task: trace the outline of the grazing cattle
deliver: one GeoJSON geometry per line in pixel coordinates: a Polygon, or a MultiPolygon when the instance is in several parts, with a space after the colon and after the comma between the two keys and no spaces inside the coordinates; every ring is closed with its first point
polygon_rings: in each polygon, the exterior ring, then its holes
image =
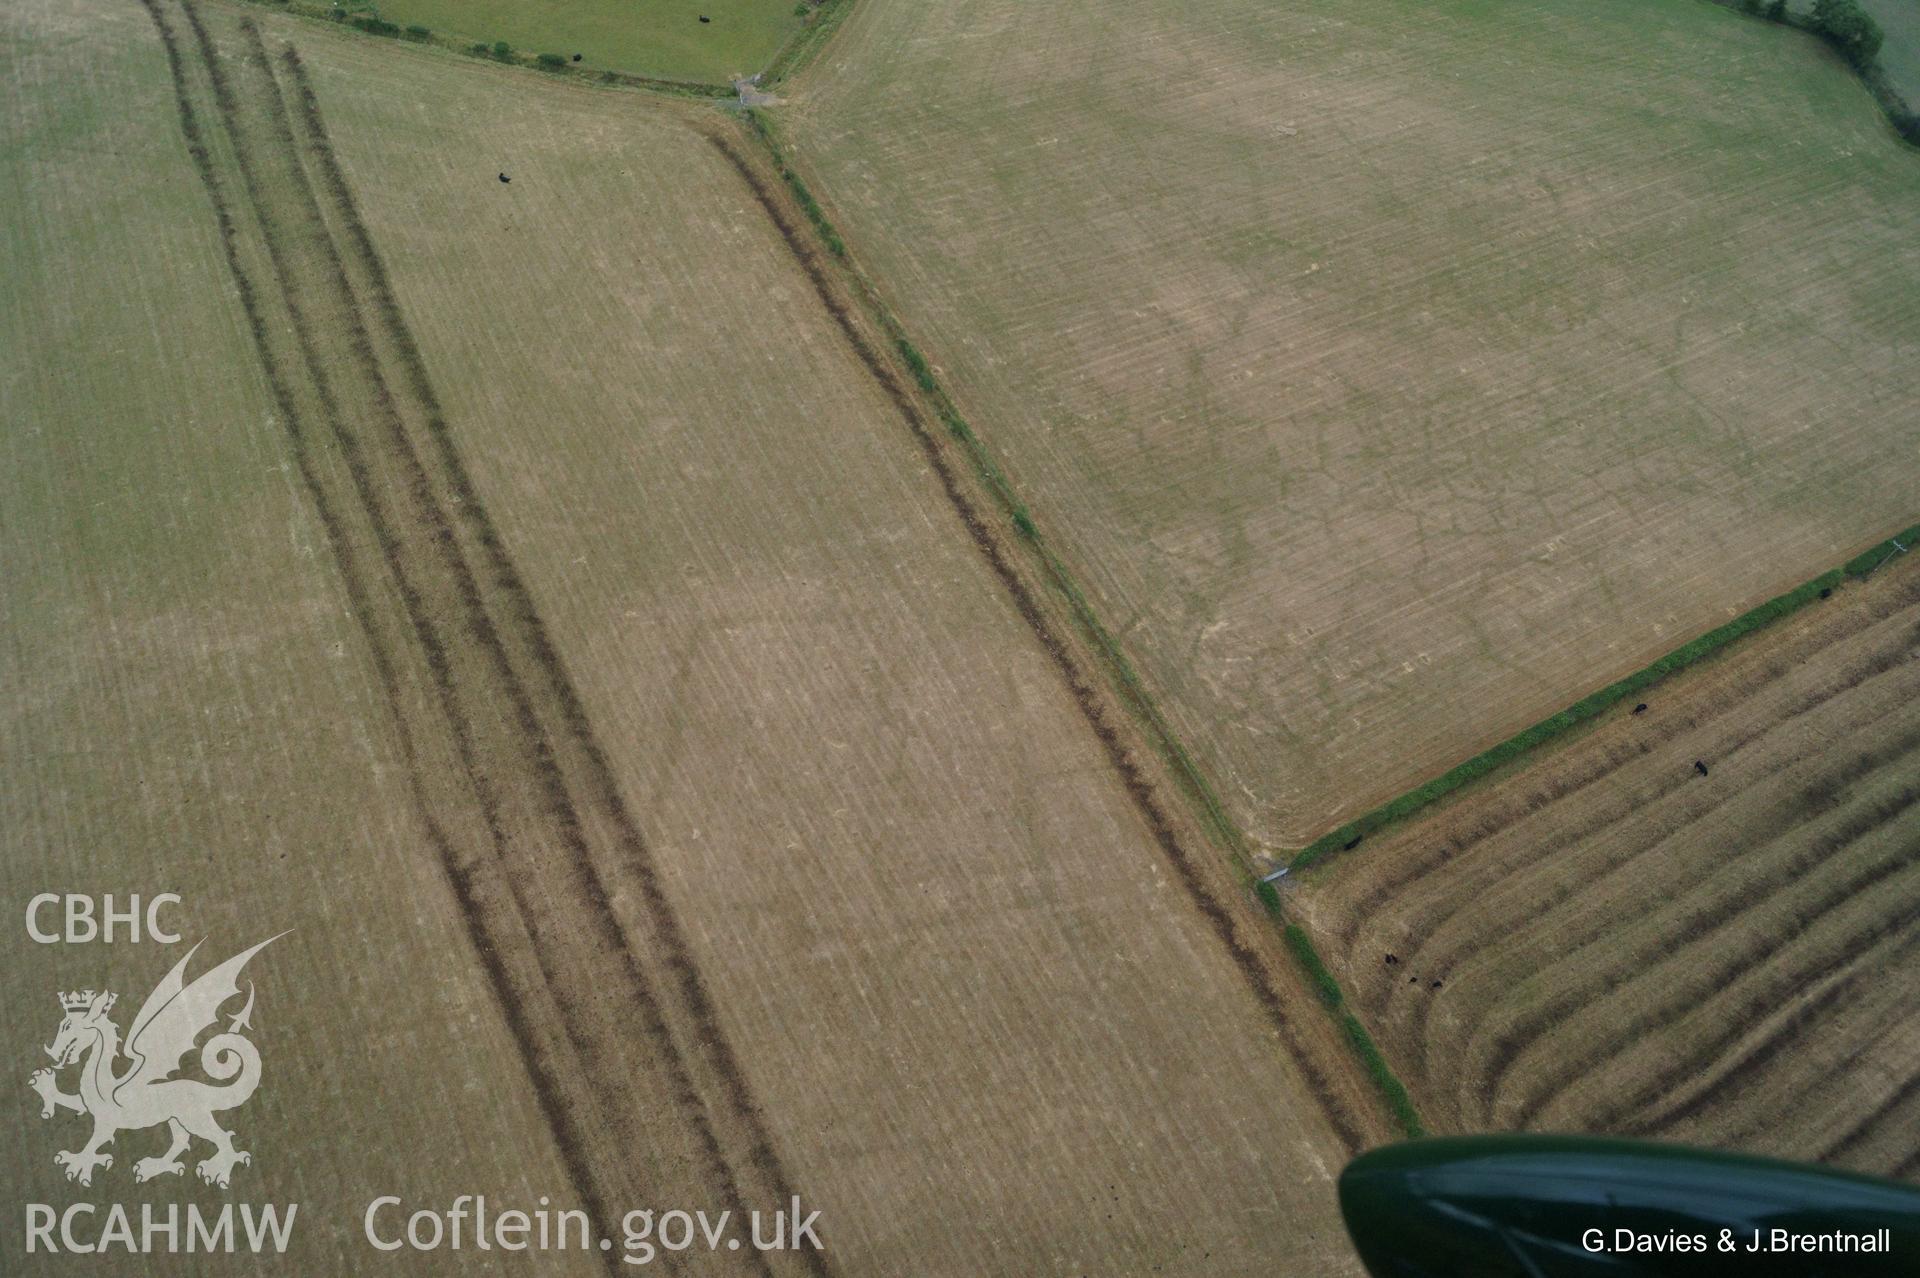
{"type": "Polygon", "coordinates": [[[1648,710],[1648,703],[1639,703],[1632,709],[1632,714],[1637,715],[1644,713],[1648,710]]]}
{"type": "Polygon", "coordinates": [[[509,183],[511,180],[509,176],[502,171],[498,176],[500,182],[504,184],[509,183]]]}
{"type": "Polygon", "coordinates": [[[1418,983],[1418,976],[1409,976],[1409,983],[1416,984],[1418,983]]]}
{"type": "Polygon", "coordinates": [[[1363,836],[1355,836],[1354,838],[1343,845],[1343,850],[1350,851],[1357,847],[1362,841],[1363,836]]]}
{"type": "Polygon", "coordinates": [[[1819,597],[1824,600],[1830,598],[1832,593],[1831,588],[1824,588],[1819,592],[1819,597]]]}
{"type": "Polygon", "coordinates": [[[1393,953],[1389,952],[1385,956],[1385,960],[1386,964],[1391,965],[1397,964],[1397,958],[1393,953]]]}
{"type": "Polygon", "coordinates": [[[582,61],[582,54],[578,53],[574,53],[571,58],[572,62],[577,63],[582,61]]]}
{"type": "Polygon", "coordinates": [[[1698,774],[1704,777],[1709,775],[1709,770],[1707,765],[1703,761],[1695,760],[1694,767],[1698,774]]]}
{"type": "Polygon", "coordinates": [[[1435,978],[1431,983],[1431,989],[1437,989],[1441,988],[1443,983],[1441,979],[1435,978]]]}
{"type": "Polygon", "coordinates": [[[709,16],[705,15],[699,15],[699,22],[703,24],[710,23],[711,20],[709,16]]]}

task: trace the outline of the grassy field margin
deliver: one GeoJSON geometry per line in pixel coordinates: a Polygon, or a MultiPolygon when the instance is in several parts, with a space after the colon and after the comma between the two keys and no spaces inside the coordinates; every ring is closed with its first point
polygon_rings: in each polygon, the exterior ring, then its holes
{"type": "Polygon", "coordinates": [[[815,0],[812,6],[814,11],[806,25],[780,48],[761,75],[761,88],[770,89],[809,64],[843,20],[855,0],[815,0]]]}
{"type": "Polygon", "coordinates": [[[849,273],[866,308],[887,337],[916,387],[929,398],[941,423],[965,453],[978,478],[1039,563],[1044,577],[1065,601],[1074,620],[1105,667],[1112,685],[1184,792],[1201,813],[1207,833],[1226,850],[1242,885],[1254,893],[1271,919],[1282,928],[1290,952],[1374,1084],[1394,1121],[1409,1138],[1426,1134],[1409,1094],[1366,1029],[1348,1006],[1335,978],[1320,960],[1303,928],[1287,922],[1278,893],[1257,875],[1243,835],[1165,719],[1110,631],[1102,624],[1064,562],[1048,546],[1031,513],[939,381],[934,370],[870,282],[849,257],[845,243],[807,185],[787,161],[785,147],[763,112],[750,108],[742,112],[751,134],[763,145],[775,169],[828,251],[849,273]]]}
{"type": "Polygon", "coordinates": [[[372,38],[431,48],[490,63],[539,70],[542,74],[579,82],[633,88],[685,98],[722,99],[736,96],[731,85],[645,76],[611,69],[578,67],[557,54],[509,49],[502,55],[491,45],[456,38],[418,26],[403,27],[381,20],[370,10],[349,10],[338,6],[306,3],[301,0],[232,0],[278,13],[358,31],[372,38]]]}
{"type": "Polygon", "coordinates": [[[1278,892],[1269,883],[1258,885],[1259,898],[1273,920],[1282,930],[1289,949],[1310,979],[1323,1005],[1337,1020],[1351,1049],[1358,1055],[1400,1129],[1411,1139],[1428,1134],[1408,1091],[1387,1062],[1382,1051],[1356,1015],[1349,1008],[1337,979],[1319,956],[1306,930],[1299,924],[1286,921],[1278,892]]]}
{"type": "Polygon", "coordinates": [[[1324,859],[1329,853],[1349,848],[1364,836],[1417,813],[1434,802],[1675,673],[1694,664],[1769,623],[1792,614],[1847,580],[1863,577],[1920,539],[1920,525],[1914,525],[1791,591],[1771,599],[1670,652],[1649,665],[1588,695],[1579,701],[1314,841],[1293,858],[1289,867],[1297,872],[1324,859]]]}
{"type": "MultiPolygon", "coordinates": [[[[545,73],[595,83],[645,89],[689,98],[732,98],[737,91],[729,84],[643,75],[611,69],[577,67],[559,53],[509,48],[503,55],[489,42],[458,38],[417,25],[404,26],[381,19],[377,7],[360,0],[330,4],[308,3],[301,0],[238,0],[278,12],[353,28],[373,37],[432,47],[490,62],[539,69],[545,73]]],[[[805,0],[813,15],[776,52],[758,78],[767,89],[803,68],[815,57],[852,6],[853,0],[805,0]]]]}
{"type": "MultiPolygon", "coordinates": [[[[1835,52],[1835,56],[1861,81],[1882,111],[1896,135],[1911,146],[1920,147],[1920,113],[1895,86],[1877,59],[1864,66],[1857,66],[1835,52]]],[[[1745,0],[1703,0],[1708,3],[1758,21],[1789,27],[1807,34],[1825,46],[1831,47],[1810,16],[1787,9],[1771,13],[1765,5],[1750,6],[1745,0]]]]}

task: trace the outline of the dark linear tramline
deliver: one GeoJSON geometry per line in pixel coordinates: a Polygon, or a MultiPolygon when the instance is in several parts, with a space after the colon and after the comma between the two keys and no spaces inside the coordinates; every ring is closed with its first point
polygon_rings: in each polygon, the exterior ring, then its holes
{"type": "Polygon", "coordinates": [[[315,470],[306,424],[293,401],[286,374],[272,348],[255,282],[241,261],[236,243],[237,227],[200,125],[175,33],[156,0],[141,0],[157,29],[168,58],[185,137],[220,227],[224,256],[233,275],[272,394],[292,444],[297,466],[340,569],[350,606],[362,622],[383,694],[393,715],[412,794],[420,808],[429,839],[453,885],[469,931],[513,1033],[528,1063],[532,1082],[575,1187],[596,1211],[604,1208],[582,1163],[577,1135],[549,1081],[532,1064],[539,1051],[494,945],[487,941],[471,870],[463,864],[448,835],[434,816],[417,763],[416,744],[404,712],[393,658],[387,645],[368,619],[376,615],[352,543],[315,470]]]}
{"type": "MultiPolygon", "coordinates": [[[[673,971],[701,1032],[697,1040],[726,1086],[730,1100],[744,1116],[758,1112],[728,1040],[719,1031],[709,994],[659,882],[658,871],[621,794],[606,755],[524,584],[460,460],[419,350],[403,319],[386,274],[337,161],[316,98],[296,50],[288,46],[281,57],[297,93],[309,148],[370,283],[377,313],[420,406],[456,511],[484,553],[496,588],[510,600],[509,613],[558,707],[564,734],[586,759],[586,779],[595,801],[617,829],[626,869],[632,870],[663,937],[673,971]]],[[[791,1185],[763,1126],[755,1119],[750,1155],[784,1200],[792,1196],[791,1185]]],[[[825,1264],[815,1253],[808,1252],[809,1261],[825,1264]]]]}
{"type": "MultiPolygon", "coordinates": [[[[280,235],[248,159],[235,99],[202,22],[185,0],[180,6],[200,45],[202,64],[261,232],[315,394],[354,484],[352,495],[380,547],[380,557],[402,600],[493,847],[494,865],[465,863],[426,794],[414,731],[403,708],[398,668],[340,510],[315,466],[308,423],[269,332],[258,287],[236,246],[237,225],[210,153],[174,31],[156,0],[143,0],[166,48],[186,139],[220,224],[224,250],[306,487],[341,568],[348,598],[368,637],[377,677],[395,717],[403,759],[432,844],[453,884],[475,945],[523,1055],[575,1186],[604,1220],[608,1204],[581,1150],[581,1122],[551,1075],[557,1069],[528,1023],[503,949],[531,919],[509,919],[487,904],[490,875],[504,877],[518,912],[525,912],[491,780],[475,758],[471,727],[462,712],[448,638],[481,648],[513,704],[523,759],[544,789],[548,827],[574,855],[572,887],[607,944],[625,960],[637,1009],[674,1081],[674,1091],[730,1201],[738,1203],[737,1189],[696,1090],[586,854],[584,835],[544,728],[509,661],[417,456],[411,457],[368,331],[310,186],[303,190],[353,323],[352,352],[374,390],[390,454],[406,474],[401,493],[430,524],[429,536],[467,611],[465,635],[431,615],[358,439],[343,418],[292,281],[280,235]]],[[[508,625],[534,631],[526,645],[542,660],[547,690],[561,701],[559,717],[573,747],[589,760],[588,788],[619,825],[622,856],[638,878],[706,1059],[721,1077],[723,1096],[748,1134],[748,1159],[785,1195],[790,1192],[737,1066],[713,1022],[710,1004],[666,905],[582,708],[513,569],[451,451],[442,416],[363,228],[352,215],[353,245],[368,261],[388,339],[398,345],[415,394],[424,401],[466,516],[481,530],[496,584],[509,592],[508,625]]],[[[289,58],[313,150],[338,204],[351,214],[351,205],[297,59],[289,58]]],[[[290,121],[264,49],[248,23],[253,49],[270,86],[285,146],[294,148],[290,121]]],[[[577,1054],[591,1060],[592,1048],[568,1017],[564,990],[548,989],[577,1054]]],[[[828,1272],[825,1260],[816,1253],[802,1253],[815,1272],[828,1272]]],[[[543,981],[555,983],[535,945],[543,981]]],[[[296,153],[290,167],[306,180],[296,153]]]]}
{"type": "Polygon", "coordinates": [[[1337,1135],[1351,1152],[1369,1143],[1353,1116],[1338,1101],[1330,1077],[1297,1041],[1281,993],[1255,952],[1241,938],[1232,916],[1204,882],[1146,778],[1106,716],[1106,710],[1067,649],[1046,620],[1023,580],[1009,563],[999,541],[962,488],[932,429],[895,372],[877,353],[855,325],[847,305],[830,284],[818,258],[759,173],[726,138],[710,133],[707,138],[738,172],[772,222],[850,346],[900,413],[968,534],[1053,662],[1189,899],[1206,920],[1251,989],[1337,1135]]]}
{"type": "MultiPolygon", "coordinates": [[[[326,185],[369,275],[376,310],[426,416],[426,424],[455,499],[455,508],[488,558],[495,586],[513,602],[513,612],[551,693],[560,702],[566,732],[586,754],[594,796],[617,826],[623,851],[664,931],[688,1003],[697,1009],[702,1029],[715,1027],[709,995],[659,883],[659,872],[615,782],[612,769],[533,602],[460,460],[411,331],[405,326],[384,267],[361,218],[338,162],[298,52],[288,45],[281,58],[300,95],[301,116],[326,185]]],[[[756,1109],[743,1074],[724,1035],[712,1031],[701,1038],[738,1108],[746,1114],[756,1109]]],[[[792,1195],[786,1175],[763,1129],[752,1151],[756,1162],[780,1188],[781,1196],[792,1195]]]]}

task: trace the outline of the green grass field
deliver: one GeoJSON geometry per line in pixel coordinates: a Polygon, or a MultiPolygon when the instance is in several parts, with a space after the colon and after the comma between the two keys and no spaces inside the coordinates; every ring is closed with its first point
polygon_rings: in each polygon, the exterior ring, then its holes
{"type": "Polygon", "coordinates": [[[496,0],[381,0],[377,7],[383,19],[401,25],[423,25],[437,33],[472,42],[505,41],[516,50],[530,53],[583,54],[582,66],[678,80],[718,83],[764,70],[781,46],[803,28],[794,0],[515,0],[509,4],[496,0]]]}
{"type": "Polygon", "coordinates": [[[1265,844],[1293,848],[1912,522],[1913,486],[1886,458],[1920,403],[1919,157],[1896,141],[1863,85],[1817,42],[1708,4],[1368,0],[1278,7],[1251,1],[1061,3],[1040,23],[1011,0],[926,5],[867,0],[773,111],[804,177],[1077,573],[1242,825],[1265,844]]]}

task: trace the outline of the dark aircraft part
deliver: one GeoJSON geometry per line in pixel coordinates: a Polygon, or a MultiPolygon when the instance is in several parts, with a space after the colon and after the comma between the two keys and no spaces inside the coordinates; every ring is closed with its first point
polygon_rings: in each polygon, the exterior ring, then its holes
{"type": "Polygon", "coordinates": [[[1341,1209],[1357,1249],[1372,1278],[1801,1278],[1913,1278],[1920,1273],[1920,1190],[1898,1183],[1799,1164],[1655,1143],[1554,1135],[1500,1135],[1411,1141],[1370,1151],[1351,1162],[1338,1182],[1341,1209]]]}

